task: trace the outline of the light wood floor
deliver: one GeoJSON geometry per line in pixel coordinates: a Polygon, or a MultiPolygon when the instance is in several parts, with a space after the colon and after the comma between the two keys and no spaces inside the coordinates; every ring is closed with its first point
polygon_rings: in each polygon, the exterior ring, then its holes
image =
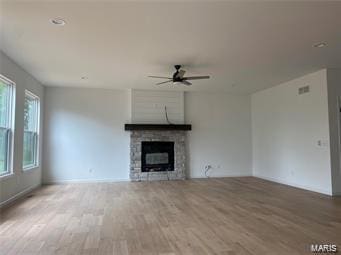
{"type": "Polygon", "coordinates": [[[163,254],[196,254],[263,254],[310,254],[310,244],[337,244],[341,250],[341,198],[334,198],[273,183],[250,177],[243,178],[230,178],[164,182],[79,184],[46,186],[34,192],[32,197],[24,199],[2,212],[0,231],[0,254],[73,254],[140,254],[144,255],[163,254]]]}

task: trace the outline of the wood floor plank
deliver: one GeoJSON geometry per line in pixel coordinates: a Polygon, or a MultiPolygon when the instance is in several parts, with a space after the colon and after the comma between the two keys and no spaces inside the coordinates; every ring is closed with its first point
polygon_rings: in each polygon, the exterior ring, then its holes
{"type": "Polygon", "coordinates": [[[244,254],[248,255],[285,254],[295,255],[310,253],[309,248],[311,244],[336,244],[341,250],[341,198],[335,198],[274,183],[251,177],[242,178],[196,179],[187,181],[83,184],[49,185],[33,192],[32,196],[19,201],[3,211],[0,220],[0,255],[56,254],[137,255],[198,255],[202,254],[223,255],[244,254]]]}

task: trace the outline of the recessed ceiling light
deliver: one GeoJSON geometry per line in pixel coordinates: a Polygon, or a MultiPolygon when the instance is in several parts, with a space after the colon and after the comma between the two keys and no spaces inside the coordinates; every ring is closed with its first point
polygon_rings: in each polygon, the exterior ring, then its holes
{"type": "Polygon", "coordinates": [[[67,23],[66,22],[64,19],[60,18],[52,18],[54,19],[50,19],[50,22],[55,25],[59,26],[63,26],[67,23]]]}
{"type": "Polygon", "coordinates": [[[327,44],[323,42],[319,42],[321,43],[317,43],[313,45],[313,47],[318,48],[322,48],[326,46],[327,46],[327,44]]]}

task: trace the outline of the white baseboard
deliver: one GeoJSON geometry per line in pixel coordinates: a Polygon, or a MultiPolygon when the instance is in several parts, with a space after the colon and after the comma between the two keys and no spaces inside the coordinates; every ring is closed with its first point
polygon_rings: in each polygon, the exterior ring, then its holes
{"type": "Polygon", "coordinates": [[[35,185],[25,189],[22,191],[18,193],[6,200],[0,203],[0,208],[2,208],[18,199],[23,197],[35,189],[41,186],[41,184],[36,184],[38,185],[35,185]]]}
{"type": "MultiPolygon", "coordinates": [[[[128,179],[74,179],[70,180],[46,180],[42,183],[46,185],[51,184],[70,184],[85,183],[83,184],[90,183],[106,183],[125,182],[129,182],[132,180],[128,179]]],[[[252,177],[252,175],[250,174],[233,174],[231,175],[213,175],[209,177],[212,178],[217,178],[236,177],[252,177]]],[[[186,179],[198,179],[207,178],[206,176],[198,175],[196,176],[191,176],[186,179]]]]}
{"type": "MultiPolygon", "coordinates": [[[[220,175],[216,174],[218,175],[210,175],[209,178],[220,178],[237,177],[252,177],[252,174],[226,174],[220,175]]],[[[193,175],[187,178],[188,179],[203,179],[203,178],[207,179],[208,177],[201,175],[193,175]]]]}
{"type": "Polygon", "coordinates": [[[47,180],[42,183],[45,184],[73,184],[82,183],[86,184],[87,183],[106,183],[123,182],[128,182],[131,180],[129,179],[73,179],[71,180],[47,180]]]}
{"type": "Polygon", "coordinates": [[[331,196],[333,195],[330,191],[313,187],[299,184],[291,182],[288,182],[277,178],[267,177],[259,175],[253,175],[254,177],[270,181],[294,187],[302,189],[319,193],[331,196]]]}

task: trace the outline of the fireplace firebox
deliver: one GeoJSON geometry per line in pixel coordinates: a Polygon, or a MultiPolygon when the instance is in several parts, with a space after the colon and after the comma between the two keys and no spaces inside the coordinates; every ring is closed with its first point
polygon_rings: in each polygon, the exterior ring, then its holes
{"type": "Polygon", "coordinates": [[[141,163],[141,172],[155,172],[170,171],[174,171],[174,142],[152,141],[142,141],[141,146],[142,144],[141,163]]]}

